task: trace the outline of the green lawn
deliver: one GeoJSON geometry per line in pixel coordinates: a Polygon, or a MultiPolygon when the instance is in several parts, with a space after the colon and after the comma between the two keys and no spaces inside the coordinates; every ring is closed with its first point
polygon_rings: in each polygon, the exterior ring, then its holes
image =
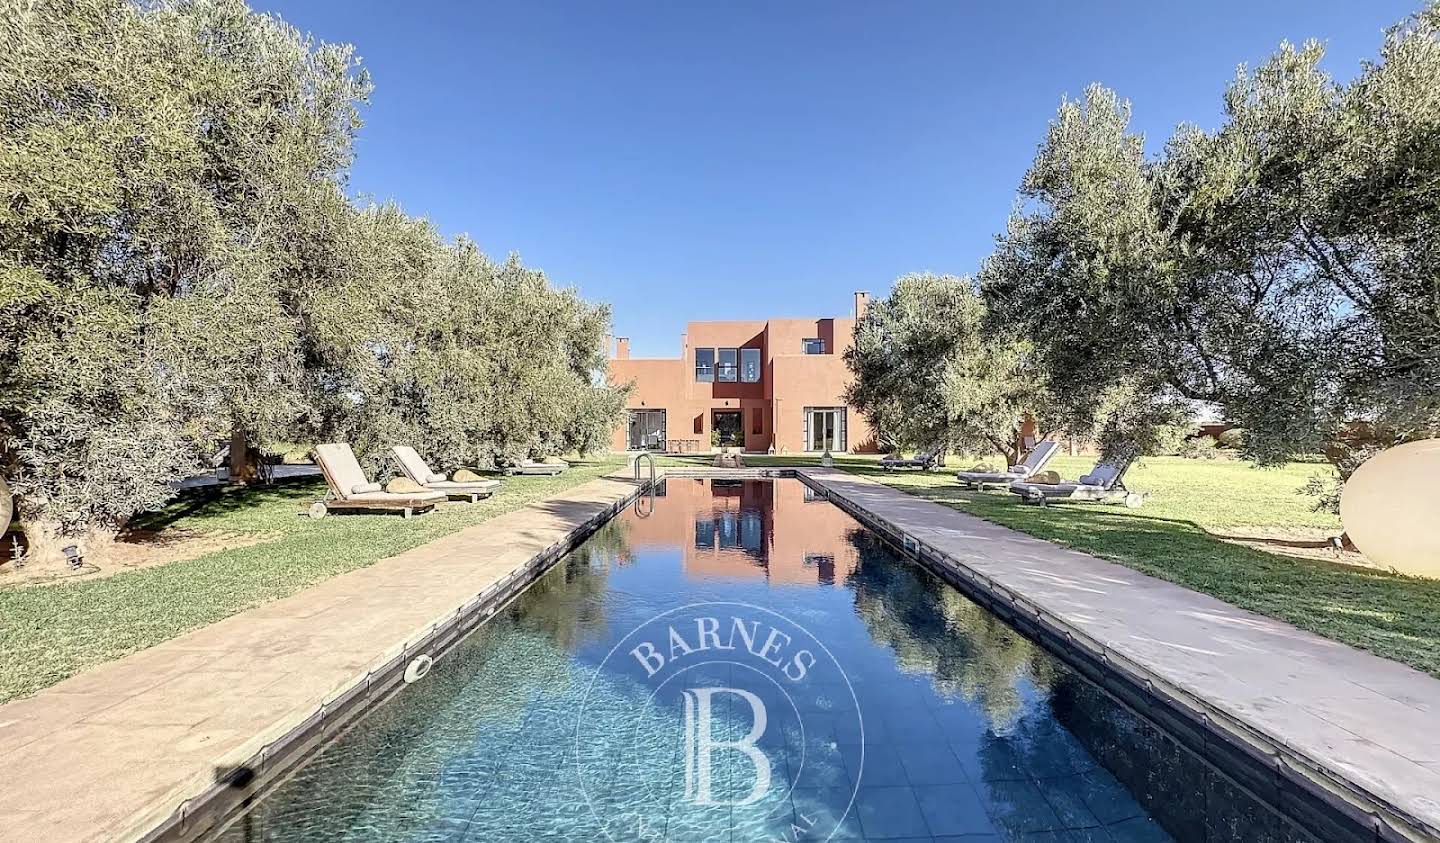
{"type": "MultiPolygon", "coordinates": [[[[954,460],[948,472],[883,472],[873,458],[837,457],[837,466],[1031,535],[1081,550],[1406,664],[1440,678],[1440,580],[1409,577],[1359,567],[1280,556],[1214,538],[1209,532],[1237,535],[1283,531],[1320,536],[1340,531],[1336,516],[1311,511],[1312,498],[1295,493],[1320,466],[1299,463],[1272,470],[1254,469],[1244,462],[1150,458],[1127,474],[1127,486],[1153,494],[1139,510],[1100,504],[1058,504],[1045,508],[1020,504],[1017,497],[1004,491],[962,492],[953,476],[954,460]]],[[[1092,458],[1058,456],[1050,466],[1070,479],[1092,466],[1092,458]]],[[[815,458],[746,457],[747,465],[815,464],[815,458]]]]}
{"type": "Polygon", "coordinates": [[[0,702],[32,694],[93,665],[112,660],[253,607],[289,595],[332,576],[361,567],[613,471],[625,462],[620,456],[572,463],[572,469],[556,477],[511,477],[493,497],[475,504],[447,503],[432,513],[406,521],[395,515],[334,515],[318,521],[301,516],[305,507],[324,494],[324,482],[312,481],[253,490],[202,490],[182,496],[167,509],[138,519],[137,526],[155,529],[171,526],[196,530],[273,535],[268,542],[93,580],[0,589],[0,702]]]}

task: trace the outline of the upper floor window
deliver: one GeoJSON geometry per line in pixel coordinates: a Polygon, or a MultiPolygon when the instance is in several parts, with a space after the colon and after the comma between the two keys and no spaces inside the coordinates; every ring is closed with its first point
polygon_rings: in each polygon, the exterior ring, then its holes
{"type": "Polygon", "coordinates": [[[803,354],[826,354],[826,349],[825,340],[821,338],[807,338],[802,340],[803,354]]]}
{"type": "Polygon", "coordinates": [[[710,348],[696,348],[695,378],[697,382],[713,382],[715,378],[714,368],[715,356],[715,350],[710,348]]]}
{"type": "Polygon", "coordinates": [[[722,348],[718,350],[717,373],[717,379],[722,382],[734,382],[738,380],[738,350],[734,348],[722,348]]]}
{"type": "Polygon", "coordinates": [[[756,348],[741,348],[740,353],[740,381],[747,383],[755,383],[760,381],[761,377],[760,366],[761,368],[760,349],[756,348]]]}

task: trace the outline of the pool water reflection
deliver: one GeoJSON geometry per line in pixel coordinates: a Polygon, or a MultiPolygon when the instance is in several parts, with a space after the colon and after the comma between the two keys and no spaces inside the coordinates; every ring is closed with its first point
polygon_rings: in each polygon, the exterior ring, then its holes
{"type": "Polygon", "coordinates": [[[329,745],[225,832],[225,840],[509,841],[590,840],[1212,840],[1305,839],[1283,820],[961,594],[895,554],[875,536],[799,482],[671,479],[654,505],[616,518],[414,684],[329,745]],[[704,703],[717,741],[743,742],[765,710],[766,731],[753,741],[764,763],[733,747],[713,753],[709,800],[695,798],[694,727],[698,703],[704,703]],[[683,643],[658,632],[651,661],[634,656],[636,633],[661,615],[683,643]],[[742,643],[727,660],[701,660],[706,616],[715,642],[742,643]],[[758,652],[805,677],[798,683],[752,658],[758,652]],[[813,655],[805,670],[786,660],[803,651],[813,655]],[[694,687],[730,688],[711,698],[694,687]],[[767,625],[783,631],[764,646],[767,625]]]}

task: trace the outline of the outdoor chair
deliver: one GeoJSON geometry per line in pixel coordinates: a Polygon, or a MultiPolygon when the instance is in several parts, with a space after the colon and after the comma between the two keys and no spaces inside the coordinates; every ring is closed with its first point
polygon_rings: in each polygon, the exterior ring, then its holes
{"type": "Polygon", "coordinates": [[[1059,451],[1059,444],[1052,441],[1042,441],[1032,448],[1021,462],[1001,472],[967,471],[957,472],[956,477],[962,486],[983,490],[988,485],[1007,485],[1013,482],[1024,480],[1042,470],[1059,451]]]}
{"type": "Polygon", "coordinates": [[[1086,502],[1119,502],[1130,508],[1140,507],[1148,497],[1148,493],[1129,491],[1123,483],[1123,477],[1133,462],[1134,457],[1106,459],[1097,463],[1090,472],[1080,477],[1078,482],[1038,483],[1022,480],[1013,482],[1008,486],[1011,492],[1021,497],[1022,501],[1043,506],[1054,500],[1070,500],[1086,502]]]}
{"type": "Polygon", "coordinates": [[[505,464],[501,467],[504,474],[509,475],[547,475],[552,476],[557,475],[569,468],[569,464],[562,461],[553,463],[545,462],[537,462],[527,458],[518,462],[505,464]]]}
{"type": "Polygon", "coordinates": [[[392,446],[392,453],[406,477],[425,488],[426,491],[441,492],[451,498],[463,500],[467,499],[472,503],[492,495],[500,486],[500,480],[484,479],[472,481],[457,481],[449,479],[445,474],[432,471],[426,462],[413,447],[406,445],[392,446]]]}
{"type": "Polygon", "coordinates": [[[891,457],[885,457],[880,460],[881,467],[888,471],[913,468],[928,471],[944,465],[942,448],[938,447],[925,451],[918,452],[913,458],[891,457]]]}
{"type": "Polygon", "coordinates": [[[329,489],[324,500],[314,503],[309,510],[310,517],[318,519],[333,511],[398,511],[407,519],[418,513],[428,511],[447,497],[444,492],[432,491],[400,494],[385,492],[379,483],[369,481],[349,445],[344,443],[321,444],[314,449],[314,458],[326,479],[329,489]]]}

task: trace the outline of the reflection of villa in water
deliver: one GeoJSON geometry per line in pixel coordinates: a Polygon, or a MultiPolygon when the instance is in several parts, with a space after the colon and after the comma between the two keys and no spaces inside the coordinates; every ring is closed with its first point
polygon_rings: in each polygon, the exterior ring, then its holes
{"type": "Polygon", "coordinates": [[[853,574],[858,562],[857,550],[845,535],[855,525],[844,512],[813,496],[812,491],[799,482],[748,482],[693,478],[668,478],[664,484],[667,509],[684,511],[686,516],[632,519],[627,537],[632,550],[680,548],[686,575],[699,578],[718,577],[763,578],[775,584],[834,584],[853,574]],[[777,521],[806,526],[777,532],[773,527],[777,521]]]}

